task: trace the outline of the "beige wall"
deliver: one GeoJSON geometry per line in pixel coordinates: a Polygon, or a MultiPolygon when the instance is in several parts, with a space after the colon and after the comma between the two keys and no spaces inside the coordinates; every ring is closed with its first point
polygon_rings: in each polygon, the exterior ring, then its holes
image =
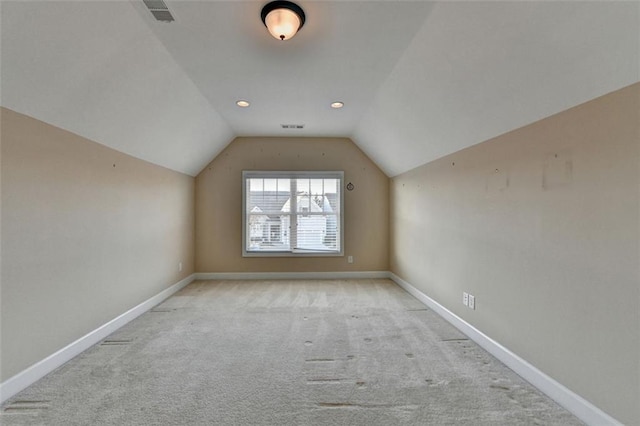
{"type": "Polygon", "coordinates": [[[367,271],[388,270],[388,196],[389,180],[350,139],[324,138],[237,138],[196,177],[196,271],[201,272],[268,272],[367,271]],[[345,183],[352,182],[356,188],[352,191],[344,191],[344,209],[345,257],[283,258],[242,258],[242,170],[343,170],[345,174],[345,183]],[[354,264],[348,264],[346,258],[349,254],[354,257],[354,264]]]}
{"type": "Polygon", "coordinates": [[[1,382],[186,276],[196,270],[200,272],[337,271],[391,270],[514,352],[626,424],[639,424],[640,415],[640,269],[639,85],[635,85],[431,163],[389,180],[350,140],[329,138],[237,138],[194,179],[138,160],[20,114],[1,108],[1,326],[1,382]],[[241,258],[241,171],[245,170],[345,170],[345,182],[354,182],[355,191],[345,193],[345,255],[353,255],[356,263],[348,264],[345,258],[241,258]],[[463,290],[476,296],[477,310],[471,311],[460,304],[463,290]]]}
{"type": "Polygon", "coordinates": [[[391,270],[449,309],[583,397],[626,424],[640,425],[640,352],[639,207],[640,83],[428,164],[391,179],[391,270]],[[462,306],[462,291],[476,295],[476,311],[462,306]]]}
{"type": "Polygon", "coordinates": [[[136,159],[10,110],[1,109],[1,201],[2,205],[1,338],[1,381],[5,380],[192,273],[194,258],[194,179],[136,159]],[[182,272],[177,271],[180,260],[184,263],[182,272]]]}

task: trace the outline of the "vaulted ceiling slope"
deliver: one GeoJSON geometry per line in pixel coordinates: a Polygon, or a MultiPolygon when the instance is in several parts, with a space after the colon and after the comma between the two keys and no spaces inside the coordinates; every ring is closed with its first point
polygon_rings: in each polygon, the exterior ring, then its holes
{"type": "Polygon", "coordinates": [[[296,37],[283,43],[269,36],[258,17],[265,2],[165,0],[176,22],[157,23],[141,1],[1,1],[1,105],[73,132],[123,152],[189,175],[195,175],[236,136],[350,136],[390,177],[397,174],[628,85],[640,81],[640,2],[544,2],[298,1],[308,16],[304,27],[296,37]],[[250,108],[240,109],[234,104],[239,98],[251,101],[250,108]],[[328,105],[338,99],[346,104],[342,110],[332,110],[328,105]],[[281,124],[304,124],[304,129],[284,130],[281,124]]]}

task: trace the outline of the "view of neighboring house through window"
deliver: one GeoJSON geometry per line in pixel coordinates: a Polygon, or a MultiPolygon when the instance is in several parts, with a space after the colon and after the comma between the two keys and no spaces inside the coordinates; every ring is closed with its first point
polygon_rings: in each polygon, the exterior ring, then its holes
{"type": "Polygon", "coordinates": [[[343,172],[273,172],[243,171],[243,255],[248,256],[275,255],[342,255],[342,192],[343,172]]]}

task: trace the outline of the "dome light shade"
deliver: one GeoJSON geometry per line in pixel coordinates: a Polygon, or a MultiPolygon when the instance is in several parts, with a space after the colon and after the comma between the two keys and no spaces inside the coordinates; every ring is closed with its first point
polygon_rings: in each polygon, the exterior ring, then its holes
{"type": "Polygon", "coordinates": [[[303,10],[297,5],[288,1],[272,1],[262,8],[261,17],[263,22],[273,37],[283,41],[292,38],[304,24],[305,20],[305,15],[303,10]]]}

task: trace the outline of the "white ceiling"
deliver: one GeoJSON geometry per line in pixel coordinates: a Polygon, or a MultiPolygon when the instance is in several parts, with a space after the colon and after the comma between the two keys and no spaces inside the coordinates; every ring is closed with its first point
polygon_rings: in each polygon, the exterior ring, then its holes
{"type": "Polygon", "coordinates": [[[266,2],[165,0],[176,21],[168,24],[155,21],[141,1],[1,1],[1,105],[21,112],[145,160],[194,176],[236,136],[350,136],[390,177],[640,80],[640,2],[515,2],[339,1],[298,1],[308,15],[305,26],[296,37],[283,43],[271,37],[260,22],[260,9],[266,2]],[[280,124],[305,124],[303,130],[282,130],[280,124]],[[237,99],[251,100],[251,107],[242,110],[234,104],[237,99]],[[332,110],[328,105],[336,99],[345,102],[343,110],[332,110]]]}

